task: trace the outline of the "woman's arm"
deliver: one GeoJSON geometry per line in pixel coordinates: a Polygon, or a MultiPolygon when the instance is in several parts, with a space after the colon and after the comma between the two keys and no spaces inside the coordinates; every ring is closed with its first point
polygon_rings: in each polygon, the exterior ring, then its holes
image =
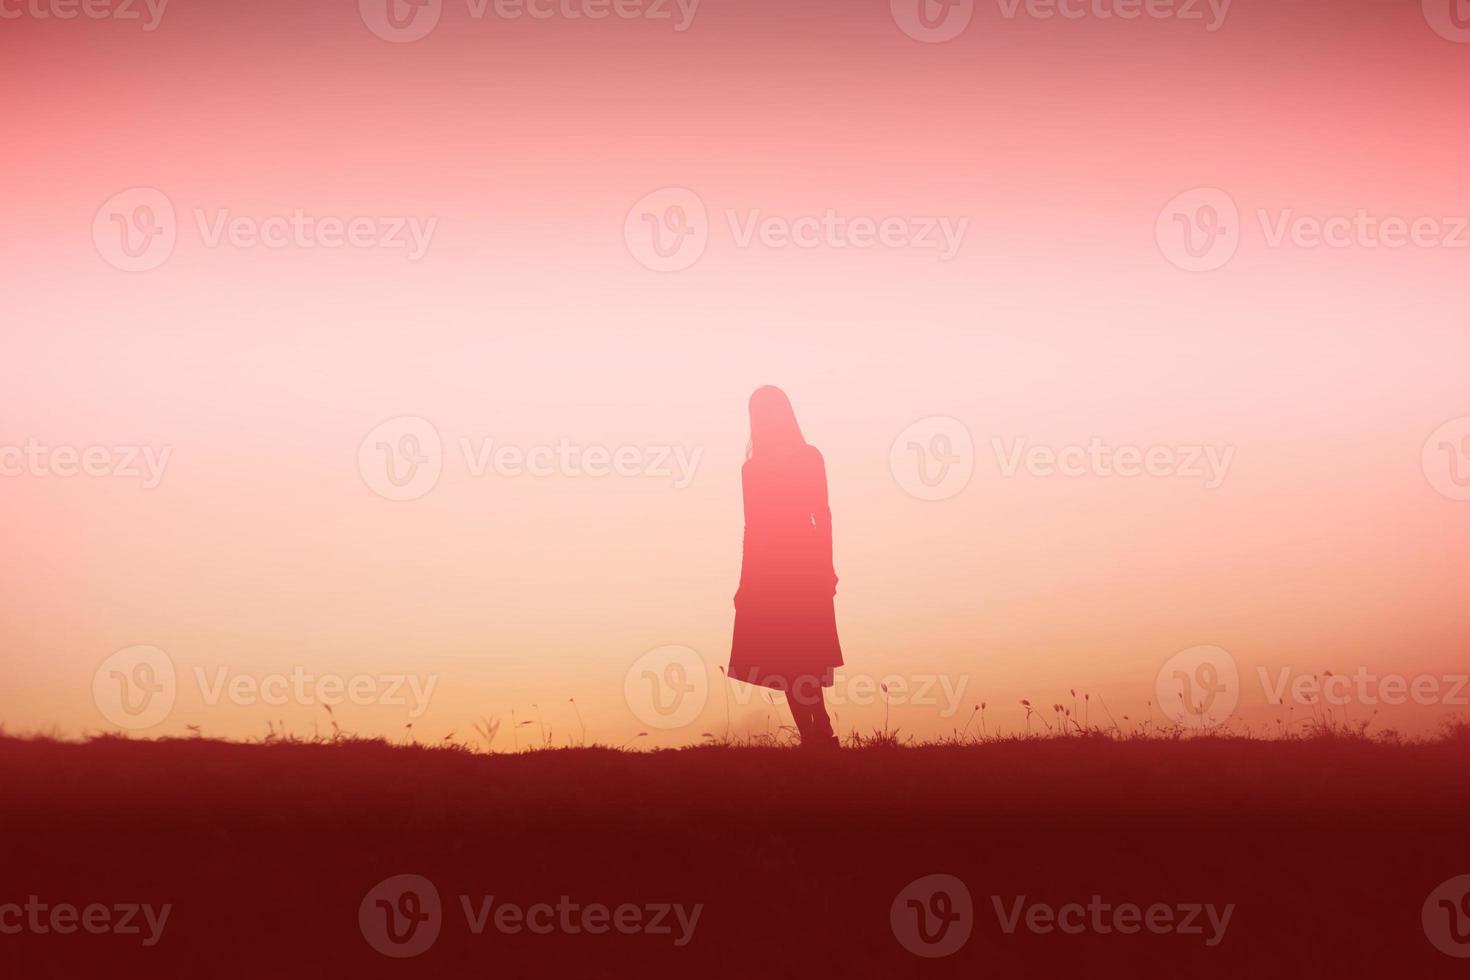
{"type": "Polygon", "coordinates": [[[742,466],[741,474],[742,480],[742,501],[744,528],[742,538],[742,551],[740,579],[734,599],[735,605],[738,609],[741,603],[741,596],[746,584],[750,563],[749,542],[749,508],[750,482],[748,466],[742,466]]]}
{"type": "Polygon", "coordinates": [[[824,564],[830,575],[831,594],[835,595],[838,581],[833,560],[832,517],[829,500],[824,460],[819,451],[813,447],[812,451],[815,467],[812,509],[813,521],[818,539],[819,557],[824,560],[824,564]]]}

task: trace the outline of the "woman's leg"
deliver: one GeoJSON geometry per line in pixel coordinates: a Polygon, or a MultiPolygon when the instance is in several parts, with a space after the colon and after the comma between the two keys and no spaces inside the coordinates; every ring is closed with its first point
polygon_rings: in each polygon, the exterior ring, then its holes
{"type": "Polygon", "coordinates": [[[798,698],[795,690],[787,691],[786,698],[787,704],[802,742],[807,741],[812,722],[810,709],[806,702],[798,698]]]}
{"type": "Polygon", "coordinates": [[[788,694],[788,701],[792,707],[793,715],[798,718],[798,728],[804,745],[825,745],[830,743],[833,737],[831,722],[825,707],[821,680],[813,676],[806,676],[798,679],[788,694]]]}
{"type": "Polygon", "coordinates": [[[831,721],[824,702],[824,696],[822,687],[818,685],[813,699],[810,705],[811,730],[813,738],[820,742],[826,742],[833,739],[834,733],[831,721]]]}

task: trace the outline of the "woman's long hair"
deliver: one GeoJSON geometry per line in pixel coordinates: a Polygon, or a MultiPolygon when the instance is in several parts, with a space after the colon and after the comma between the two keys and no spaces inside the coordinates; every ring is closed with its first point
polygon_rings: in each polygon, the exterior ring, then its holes
{"type": "Polygon", "coordinates": [[[747,459],[792,456],[807,445],[800,429],[789,398],[780,388],[765,385],[754,392],[749,401],[750,437],[746,453],[747,459]]]}

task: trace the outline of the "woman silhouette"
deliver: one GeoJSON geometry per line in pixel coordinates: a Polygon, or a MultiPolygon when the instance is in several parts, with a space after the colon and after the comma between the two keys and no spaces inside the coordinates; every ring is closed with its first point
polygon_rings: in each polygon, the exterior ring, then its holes
{"type": "Polygon", "coordinates": [[[834,748],[838,745],[823,700],[823,688],[833,686],[833,670],[843,664],[836,627],[834,602],[837,580],[832,561],[832,526],[823,456],[803,438],[789,399],[780,389],[768,386],[756,390],[749,401],[750,440],[742,473],[745,525],[741,577],[735,600],[736,611],[729,671],[731,678],[785,692],[803,747],[834,748]]]}

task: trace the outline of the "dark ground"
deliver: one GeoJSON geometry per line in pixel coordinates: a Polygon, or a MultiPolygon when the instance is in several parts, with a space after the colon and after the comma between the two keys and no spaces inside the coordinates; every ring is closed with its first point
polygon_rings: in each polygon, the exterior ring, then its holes
{"type": "Polygon", "coordinates": [[[1470,738],[1422,746],[1331,739],[1303,741],[1053,739],[958,748],[865,749],[818,756],[792,750],[711,748],[649,754],[574,749],[495,757],[367,743],[313,745],[103,740],[82,745],[0,738],[0,902],[173,904],[162,938],[150,949],[135,935],[0,934],[0,972],[9,977],[823,977],[1431,977],[1470,976],[1470,961],[1440,954],[1426,936],[1420,909],[1438,884],[1470,870],[1470,738]],[[472,934],[458,896],[518,903],[704,903],[692,940],[680,949],[668,935],[472,934]],[[1003,933],[990,900],[1038,902],[1234,903],[1224,940],[1211,949],[1202,935],[1003,933]],[[938,872],[962,878],[974,898],[974,935],[950,958],[923,960],[904,949],[889,922],[890,905],[908,882],[938,872]],[[377,882],[403,872],[426,876],[443,896],[442,932],[419,957],[397,960],[377,953],[359,928],[358,907],[377,882]]]}

